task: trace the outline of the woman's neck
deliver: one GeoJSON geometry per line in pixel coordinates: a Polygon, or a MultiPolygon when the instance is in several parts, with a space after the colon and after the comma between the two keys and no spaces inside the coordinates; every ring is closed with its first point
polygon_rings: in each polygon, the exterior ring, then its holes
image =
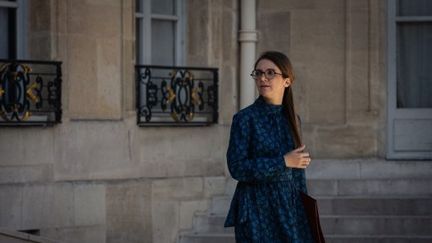
{"type": "Polygon", "coordinates": [[[282,105],[282,101],[283,101],[282,97],[280,98],[273,98],[263,97],[264,101],[268,104],[275,105],[282,105]]]}

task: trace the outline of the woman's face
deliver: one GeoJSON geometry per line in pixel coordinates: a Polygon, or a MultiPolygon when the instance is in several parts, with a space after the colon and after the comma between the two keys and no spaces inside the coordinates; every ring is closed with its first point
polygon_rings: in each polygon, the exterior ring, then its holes
{"type": "Polygon", "coordinates": [[[283,78],[281,70],[271,61],[267,59],[261,59],[257,64],[256,69],[260,75],[255,78],[255,82],[260,95],[264,97],[266,101],[267,101],[273,104],[282,104],[282,101],[285,88],[289,86],[291,82],[289,78],[283,78]],[[271,74],[273,70],[274,75],[271,74]]]}

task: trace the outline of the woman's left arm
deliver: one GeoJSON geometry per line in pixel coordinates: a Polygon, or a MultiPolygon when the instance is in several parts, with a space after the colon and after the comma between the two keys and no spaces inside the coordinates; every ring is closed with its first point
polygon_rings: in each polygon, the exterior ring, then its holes
{"type": "MultiPolygon", "coordinates": [[[[307,194],[307,187],[306,182],[305,169],[295,169],[293,172],[293,174],[300,190],[307,194]]],[[[301,123],[301,119],[299,115],[297,113],[297,116],[296,114],[299,131],[299,134],[302,141],[303,141],[303,135],[301,123]]]]}

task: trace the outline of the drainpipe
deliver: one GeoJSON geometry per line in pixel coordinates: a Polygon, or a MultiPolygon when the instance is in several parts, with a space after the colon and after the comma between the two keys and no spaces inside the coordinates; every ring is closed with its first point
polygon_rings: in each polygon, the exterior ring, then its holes
{"type": "Polygon", "coordinates": [[[255,99],[255,85],[253,81],[250,76],[251,71],[252,71],[256,56],[256,45],[257,41],[256,20],[256,0],[241,0],[241,6],[240,4],[241,14],[241,24],[239,32],[240,52],[241,53],[240,60],[240,109],[252,104],[255,99]]]}

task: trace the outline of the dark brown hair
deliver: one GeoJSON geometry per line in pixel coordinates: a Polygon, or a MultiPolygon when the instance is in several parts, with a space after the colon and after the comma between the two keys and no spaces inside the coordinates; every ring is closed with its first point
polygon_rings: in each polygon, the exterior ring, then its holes
{"type": "Polygon", "coordinates": [[[300,132],[300,125],[296,118],[297,118],[296,114],[293,100],[292,85],[294,82],[295,78],[291,62],[287,56],[280,52],[274,51],[267,51],[262,54],[257,60],[254,65],[254,69],[256,69],[258,62],[264,59],[269,60],[275,64],[281,71],[283,78],[287,78],[289,77],[291,81],[291,85],[285,89],[283,96],[282,104],[284,108],[285,113],[290,124],[292,129],[292,132],[296,148],[300,147],[302,144],[300,132]]]}

